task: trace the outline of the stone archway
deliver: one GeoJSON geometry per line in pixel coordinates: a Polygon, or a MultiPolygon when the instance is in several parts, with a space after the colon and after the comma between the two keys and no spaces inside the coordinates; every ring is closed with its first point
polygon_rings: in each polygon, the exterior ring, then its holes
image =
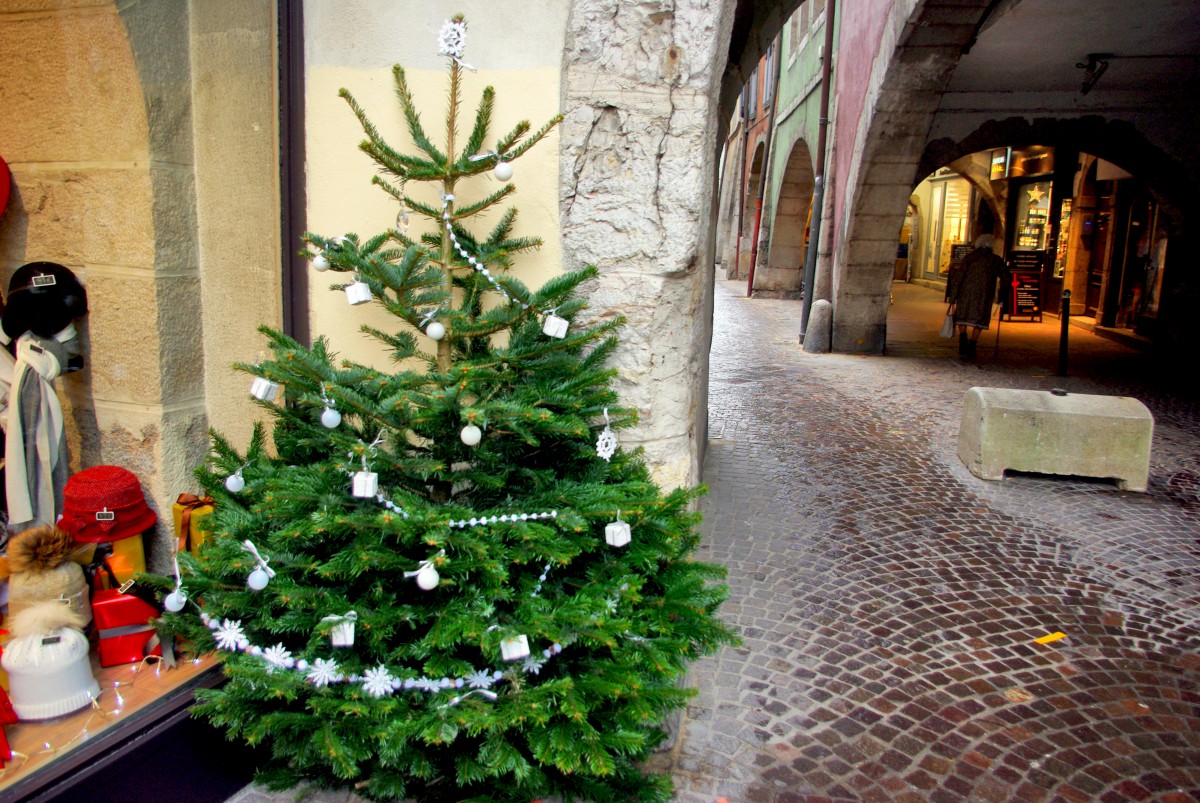
{"type": "Polygon", "coordinates": [[[770,249],[765,266],[760,267],[755,277],[755,291],[785,296],[800,292],[814,186],[814,174],[812,157],[807,143],[802,138],[794,143],[788,156],[775,204],[770,249]]]}
{"type": "Polygon", "coordinates": [[[863,132],[856,139],[861,144],[848,159],[847,170],[839,178],[842,185],[838,215],[843,231],[837,242],[832,290],[834,310],[833,351],[856,353],[882,353],[885,341],[890,284],[894,270],[896,239],[912,189],[928,171],[920,172],[918,166],[942,93],[975,26],[986,14],[984,7],[969,8],[943,0],[922,3],[906,0],[893,4],[880,29],[881,38],[859,120],[840,119],[838,125],[863,132]]]}
{"type": "Polygon", "coordinates": [[[763,199],[761,195],[763,189],[766,149],[763,142],[759,142],[755,148],[745,180],[745,187],[741,219],[742,223],[738,243],[736,271],[729,274],[729,278],[748,279],[753,271],[758,254],[756,250],[763,221],[763,199]]]}

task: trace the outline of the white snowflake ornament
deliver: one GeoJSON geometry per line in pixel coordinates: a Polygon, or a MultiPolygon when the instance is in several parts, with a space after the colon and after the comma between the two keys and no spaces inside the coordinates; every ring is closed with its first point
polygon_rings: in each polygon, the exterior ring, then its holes
{"type": "Polygon", "coordinates": [[[228,651],[237,651],[240,642],[246,640],[241,621],[226,619],[215,628],[214,637],[219,648],[228,651]]]}
{"type": "Polygon", "coordinates": [[[333,660],[321,659],[316,659],[313,663],[306,676],[309,681],[319,688],[330,684],[340,682],[344,676],[339,672],[337,663],[333,660]]]}
{"type": "Polygon", "coordinates": [[[487,689],[491,687],[495,681],[490,671],[486,670],[479,670],[465,677],[466,686],[467,685],[474,689],[487,689]]]}
{"type": "Polygon", "coordinates": [[[368,670],[363,677],[363,690],[368,694],[374,697],[383,697],[393,692],[393,681],[395,680],[386,667],[381,664],[376,667],[368,670]]]}
{"type": "Polygon", "coordinates": [[[598,437],[596,448],[597,456],[608,462],[615,452],[617,445],[617,440],[615,434],[611,428],[607,408],[604,408],[604,416],[606,424],[604,429],[598,437]]]}
{"type": "Polygon", "coordinates": [[[287,650],[281,642],[263,651],[263,659],[273,666],[285,668],[291,668],[295,662],[289,650],[287,650]]]}
{"type": "Polygon", "coordinates": [[[443,25],[439,33],[439,46],[438,53],[456,59],[461,59],[464,53],[466,37],[466,26],[464,22],[447,20],[443,25]]]}

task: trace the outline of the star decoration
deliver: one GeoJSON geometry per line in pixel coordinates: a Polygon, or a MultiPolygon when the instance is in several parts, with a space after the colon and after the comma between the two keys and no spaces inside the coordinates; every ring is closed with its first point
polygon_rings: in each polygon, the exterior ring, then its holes
{"type": "Polygon", "coordinates": [[[1041,199],[1045,196],[1045,192],[1040,187],[1034,186],[1027,193],[1032,203],[1039,203],[1041,199]]]}

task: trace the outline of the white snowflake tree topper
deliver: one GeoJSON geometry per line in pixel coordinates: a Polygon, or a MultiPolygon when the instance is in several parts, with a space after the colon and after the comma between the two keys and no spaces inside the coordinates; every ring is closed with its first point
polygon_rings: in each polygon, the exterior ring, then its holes
{"type": "Polygon", "coordinates": [[[475,69],[461,60],[465,49],[466,33],[466,24],[460,19],[446,20],[439,33],[439,46],[438,53],[449,57],[458,63],[461,67],[472,71],[475,69]]]}

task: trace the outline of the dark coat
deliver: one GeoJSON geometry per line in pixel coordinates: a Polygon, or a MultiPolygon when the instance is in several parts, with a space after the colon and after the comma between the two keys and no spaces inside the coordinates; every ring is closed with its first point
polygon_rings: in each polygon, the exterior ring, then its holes
{"type": "Polygon", "coordinates": [[[1005,272],[1005,262],[988,248],[975,248],[963,261],[955,273],[948,289],[948,299],[954,306],[954,320],[956,325],[988,329],[999,277],[1005,272]]]}

